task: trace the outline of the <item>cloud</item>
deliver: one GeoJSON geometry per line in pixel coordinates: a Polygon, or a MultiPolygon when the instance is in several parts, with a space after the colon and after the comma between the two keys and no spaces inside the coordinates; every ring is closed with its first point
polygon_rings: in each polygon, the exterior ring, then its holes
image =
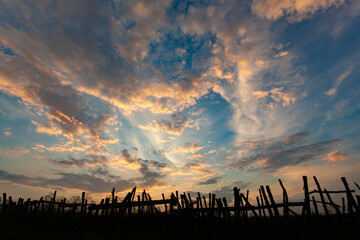
{"type": "Polygon", "coordinates": [[[326,95],[331,96],[335,95],[337,91],[338,88],[344,79],[345,79],[353,72],[354,68],[354,66],[351,66],[348,70],[341,74],[336,80],[333,87],[326,92],[325,93],[326,95]]]}
{"type": "Polygon", "coordinates": [[[105,165],[108,163],[108,159],[107,158],[103,156],[90,155],[85,158],[80,159],[76,159],[72,157],[69,157],[69,160],[59,160],[49,159],[49,162],[55,165],[63,167],[79,167],[90,166],[105,165]]]}
{"type": "Polygon", "coordinates": [[[327,156],[322,159],[327,160],[334,162],[343,161],[344,161],[348,159],[348,155],[345,153],[338,150],[335,151],[327,154],[327,156]]]}
{"type": "Polygon", "coordinates": [[[256,0],[252,2],[252,11],[258,15],[258,16],[274,20],[276,20],[284,16],[285,16],[291,21],[300,21],[311,16],[319,11],[325,11],[331,7],[338,7],[346,2],[343,0],[256,0]]]}
{"type": "Polygon", "coordinates": [[[110,192],[113,187],[115,187],[117,191],[123,191],[135,186],[135,183],[131,181],[121,179],[119,176],[109,174],[106,170],[101,172],[103,175],[101,176],[77,173],[69,173],[59,172],[55,174],[61,177],[52,179],[48,178],[39,177],[35,178],[29,177],[22,175],[13,174],[3,170],[0,170],[0,179],[3,180],[18,184],[36,187],[43,187],[51,189],[68,188],[72,189],[73,188],[91,192],[94,193],[99,193],[110,192]]]}
{"type": "Polygon", "coordinates": [[[26,149],[22,147],[11,147],[13,148],[5,149],[0,149],[0,153],[1,155],[5,155],[18,158],[23,155],[28,153],[31,151],[28,149],[26,149]]]}
{"type": "Polygon", "coordinates": [[[138,127],[142,129],[156,131],[164,131],[170,134],[178,136],[182,134],[185,128],[189,126],[189,122],[190,122],[186,116],[180,112],[175,114],[171,115],[170,120],[155,120],[147,125],[139,125],[138,127]]]}
{"type": "Polygon", "coordinates": [[[205,181],[199,182],[198,185],[210,185],[215,184],[223,177],[221,176],[218,176],[210,178],[205,181]]]}
{"type": "Polygon", "coordinates": [[[3,132],[5,136],[9,137],[9,136],[13,135],[12,134],[10,126],[9,128],[6,128],[4,132],[3,132]]]}
{"type": "Polygon", "coordinates": [[[177,148],[173,147],[174,152],[179,153],[185,154],[190,153],[195,153],[199,151],[204,147],[202,146],[201,146],[196,143],[188,143],[183,146],[177,148]]]}
{"type": "Polygon", "coordinates": [[[342,140],[338,139],[317,142],[315,143],[304,145],[310,135],[310,132],[300,132],[296,134],[280,140],[271,139],[264,141],[257,141],[252,144],[249,142],[240,147],[231,153],[228,159],[234,159],[232,163],[227,167],[230,169],[235,167],[241,170],[245,170],[245,168],[250,171],[262,169],[271,172],[275,171],[286,166],[293,166],[320,159],[335,147],[340,144],[342,140]]]}
{"type": "Polygon", "coordinates": [[[252,93],[256,96],[257,100],[259,98],[263,98],[268,96],[269,95],[269,91],[256,91],[252,93]]]}
{"type": "Polygon", "coordinates": [[[167,165],[167,164],[152,160],[143,159],[130,154],[127,149],[123,149],[121,153],[122,159],[125,161],[130,164],[137,164],[138,168],[138,170],[142,175],[142,177],[133,179],[136,181],[140,181],[140,185],[143,187],[147,187],[158,186],[167,185],[163,182],[159,180],[165,177],[165,176],[160,170],[164,169],[167,165]]]}
{"type": "Polygon", "coordinates": [[[287,55],[288,55],[289,52],[287,51],[283,51],[279,53],[274,56],[275,57],[283,57],[287,55]]]}

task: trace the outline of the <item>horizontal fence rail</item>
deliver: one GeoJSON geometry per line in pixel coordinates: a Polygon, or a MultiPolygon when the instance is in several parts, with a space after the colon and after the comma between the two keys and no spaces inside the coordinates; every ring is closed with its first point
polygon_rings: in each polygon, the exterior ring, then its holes
{"type": "MultiPolygon", "coordinates": [[[[42,198],[35,200],[19,198],[17,201],[13,201],[12,197],[3,192],[2,200],[1,197],[0,214],[37,214],[43,212],[53,214],[72,214],[102,216],[129,216],[135,214],[157,214],[184,215],[192,217],[210,217],[244,219],[252,218],[258,220],[266,218],[279,218],[281,215],[286,217],[292,215],[302,217],[313,215],[320,215],[321,212],[326,215],[334,214],[338,215],[345,214],[359,214],[360,195],[352,196],[356,191],[350,189],[349,185],[345,177],[340,178],[346,190],[331,191],[326,189],[322,189],[316,177],[313,177],[317,188],[312,191],[309,191],[307,176],[303,176],[304,201],[289,201],[287,190],[279,178],[280,185],[283,192],[281,203],[276,203],[269,186],[260,186],[259,190],[259,194],[256,198],[256,203],[250,203],[249,195],[249,191],[242,192],[236,187],[234,187],[234,197],[231,203],[224,197],[219,199],[215,194],[209,193],[208,198],[199,193],[195,197],[191,197],[190,193],[180,193],[177,191],[171,194],[169,199],[165,199],[164,193],[161,200],[152,200],[151,196],[145,190],[136,196],[136,187],[129,192],[122,201],[118,201],[118,197],[115,194],[115,188],[112,189],[111,196],[101,200],[98,204],[92,203],[88,203],[83,191],[80,203],[75,203],[67,202],[66,198],[59,201],[56,197],[56,190],[50,200],[42,198]],[[330,194],[344,194],[341,198],[341,205],[335,203],[330,194]],[[318,195],[319,199],[314,198],[318,195]]],[[[360,190],[359,184],[354,183],[358,190],[360,190]]]]}

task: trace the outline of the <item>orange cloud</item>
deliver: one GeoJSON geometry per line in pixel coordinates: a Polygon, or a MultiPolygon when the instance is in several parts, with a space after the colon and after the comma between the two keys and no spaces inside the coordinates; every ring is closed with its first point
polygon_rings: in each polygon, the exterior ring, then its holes
{"type": "Polygon", "coordinates": [[[257,99],[259,98],[263,98],[269,95],[269,91],[256,91],[252,93],[254,94],[252,95],[255,95],[257,99]]]}
{"type": "Polygon", "coordinates": [[[300,21],[304,19],[309,17],[315,13],[320,10],[325,10],[332,6],[337,7],[344,4],[345,0],[255,0],[252,4],[252,11],[256,13],[258,16],[267,18],[275,20],[285,15],[289,15],[289,19],[293,21],[300,21]]]}
{"type": "Polygon", "coordinates": [[[331,162],[343,161],[347,160],[348,156],[347,154],[338,150],[333,152],[332,152],[327,155],[324,159],[327,160],[333,161],[331,162]]]}
{"type": "Polygon", "coordinates": [[[175,148],[174,146],[173,150],[174,152],[179,153],[185,154],[188,153],[195,153],[199,151],[204,147],[202,146],[201,146],[195,143],[188,143],[181,147],[175,148]]]}

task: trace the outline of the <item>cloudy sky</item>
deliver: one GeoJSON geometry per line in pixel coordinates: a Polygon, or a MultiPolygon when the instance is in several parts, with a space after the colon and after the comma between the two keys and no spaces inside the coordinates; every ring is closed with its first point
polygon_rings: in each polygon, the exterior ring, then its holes
{"type": "Polygon", "coordinates": [[[245,189],[257,189],[259,185],[273,185],[277,190],[277,179],[281,178],[294,196],[302,191],[302,175],[317,176],[321,184],[329,188],[341,186],[340,177],[359,182],[360,158],[360,67],[360,0],[329,0],[165,1],[136,1],[128,0],[100,1],[36,1],[0,0],[0,189],[12,195],[38,197],[57,188],[64,196],[85,191],[98,196],[106,194],[114,187],[120,194],[135,186],[146,189],[156,195],[173,191],[214,192],[225,195],[235,186],[245,189]]]}

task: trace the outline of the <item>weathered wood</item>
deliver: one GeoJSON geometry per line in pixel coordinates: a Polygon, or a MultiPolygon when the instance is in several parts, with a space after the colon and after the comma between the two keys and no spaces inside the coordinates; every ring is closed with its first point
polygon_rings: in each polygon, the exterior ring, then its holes
{"type": "Polygon", "coordinates": [[[110,198],[106,198],[105,201],[104,208],[105,212],[105,216],[109,216],[108,215],[109,206],[110,198]]]}
{"type": "Polygon", "coordinates": [[[262,213],[260,207],[261,207],[259,198],[257,195],[256,198],[259,210],[259,217],[262,217],[262,213]]]}
{"type": "Polygon", "coordinates": [[[68,199],[64,198],[63,200],[62,209],[62,214],[64,214],[65,210],[66,200],[68,199]]]}
{"type": "Polygon", "coordinates": [[[225,207],[224,211],[227,217],[230,217],[230,211],[228,210],[228,206],[227,201],[225,197],[223,197],[222,201],[223,199],[224,209],[225,207]]]}
{"type": "Polygon", "coordinates": [[[281,180],[282,179],[278,179],[278,180],[283,191],[283,201],[284,205],[283,212],[284,216],[289,216],[289,209],[287,204],[288,202],[288,197],[287,192],[281,180]]]}
{"type": "MultiPolygon", "coordinates": [[[[252,213],[256,219],[259,219],[259,217],[255,210],[254,206],[252,206],[246,197],[241,193],[240,196],[241,197],[243,198],[247,207],[249,207],[252,212],[252,213]]],[[[274,203],[274,207],[276,207],[275,205],[275,201],[274,203]]]]}
{"type": "Polygon", "coordinates": [[[95,215],[98,216],[99,214],[99,210],[102,209],[104,201],[104,199],[101,199],[99,206],[100,207],[95,208],[97,206],[95,204],[89,207],[89,208],[93,206],[94,207],[95,210],[96,208],[95,215]]]}
{"type": "Polygon", "coordinates": [[[317,176],[313,176],[315,182],[318,189],[318,193],[319,193],[321,201],[322,201],[323,208],[326,215],[329,215],[329,212],[325,203],[325,200],[323,195],[322,190],[318,181],[316,177],[317,176]]]}
{"type": "MultiPolygon", "coordinates": [[[[328,193],[333,194],[338,194],[347,193],[347,191],[345,190],[341,190],[337,191],[328,191],[328,193]]],[[[310,191],[309,194],[310,195],[315,193],[319,193],[319,191],[317,190],[312,190],[314,191],[310,191]]],[[[351,193],[353,193],[356,191],[354,190],[350,190],[351,193]]],[[[321,193],[325,193],[325,191],[321,191],[321,193]]]]}
{"type": "Polygon", "coordinates": [[[348,211],[351,213],[353,212],[353,208],[354,208],[356,212],[360,212],[360,210],[354,199],[348,184],[345,177],[341,177],[341,181],[342,181],[347,192],[346,194],[347,196],[348,207],[348,211]]]}
{"type": "Polygon", "coordinates": [[[319,213],[316,201],[314,196],[312,196],[312,200],[314,208],[315,214],[316,215],[317,215],[318,217],[319,213]]]}
{"type": "MultiPolygon", "coordinates": [[[[168,210],[167,209],[167,205],[168,204],[164,203],[165,208],[165,212],[167,215],[168,210]]],[[[165,200],[165,197],[163,192],[162,195],[163,200],[165,200]]]]}
{"type": "Polygon", "coordinates": [[[81,205],[80,214],[83,215],[84,213],[84,209],[85,205],[84,207],[85,201],[85,192],[82,192],[81,201],[81,205]]]}
{"type": "Polygon", "coordinates": [[[6,193],[3,193],[3,206],[2,211],[5,212],[6,212],[7,208],[7,204],[6,201],[7,203],[7,198],[6,193]]]}
{"type": "Polygon", "coordinates": [[[260,196],[262,209],[264,217],[266,217],[266,211],[265,210],[263,198],[261,188],[259,190],[259,194],[260,196]]]}
{"type": "MultiPolygon", "coordinates": [[[[235,187],[233,188],[234,194],[234,205],[235,209],[237,209],[241,206],[238,205],[240,204],[239,197],[239,191],[237,187],[235,187]]],[[[235,219],[239,218],[240,213],[239,212],[238,210],[235,210],[234,217],[235,215],[235,219]]]]}
{"type": "Polygon", "coordinates": [[[338,215],[342,214],[340,212],[339,206],[334,203],[329,193],[325,188],[324,190],[325,194],[326,194],[328,199],[330,203],[333,207],[335,210],[337,215],[338,215]]]}
{"type": "Polygon", "coordinates": [[[272,207],[274,210],[275,217],[279,218],[280,217],[279,212],[276,206],[276,203],[275,202],[269,186],[267,184],[266,189],[266,190],[268,194],[272,207]]]}
{"type": "Polygon", "coordinates": [[[310,216],[311,212],[310,207],[310,199],[308,185],[307,176],[303,176],[302,179],[303,177],[303,181],[304,187],[303,185],[304,193],[304,205],[302,213],[308,216],[310,216]]]}
{"type": "Polygon", "coordinates": [[[360,190],[360,186],[355,182],[354,183],[358,189],[359,190],[360,190]]]}
{"type": "Polygon", "coordinates": [[[268,210],[270,217],[272,218],[274,217],[272,212],[271,207],[265,192],[264,186],[260,186],[261,192],[262,192],[262,196],[264,199],[266,207],[268,210]]]}

